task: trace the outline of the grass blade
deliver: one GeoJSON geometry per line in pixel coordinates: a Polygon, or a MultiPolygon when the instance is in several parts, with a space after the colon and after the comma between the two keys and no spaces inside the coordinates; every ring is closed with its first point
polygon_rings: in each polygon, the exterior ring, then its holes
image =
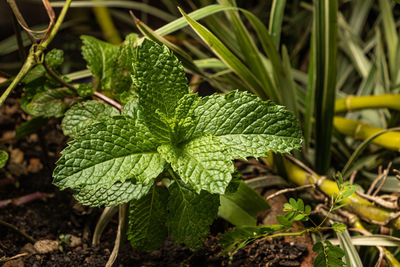
{"type": "Polygon", "coordinates": [[[275,47],[279,50],[280,46],[280,44],[281,27],[283,19],[284,11],[286,4],[286,0],[274,0],[272,4],[270,19],[269,24],[269,32],[273,40],[275,47]]]}
{"type": "Polygon", "coordinates": [[[391,78],[394,81],[396,81],[398,71],[396,61],[396,57],[398,45],[398,37],[392,11],[390,4],[388,0],[379,0],[379,5],[381,12],[382,19],[384,32],[387,43],[388,55],[389,66],[391,78]]]}
{"type": "Polygon", "coordinates": [[[342,232],[337,234],[340,244],[341,247],[345,253],[346,266],[351,267],[356,267],[363,266],[362,262],[358,253],[352,242],[352,239],[348,231],[349,230],[346,230],[342,232]]]}
{"type": "Polygon", "coordinates": [[[336,66],[337,44],[337,17],[338,7],[337,0],[320,0],[314,1],[314,12],[315,20],[314,29],[315,33],[314,44],[315,99],[316,135],[316,156],[315,161],[316,171],[320,173],[326,173],[330,165],[330,160],[331,156],[330,151],[331,141],[332,135],[335,93],[336,79],[336,66]]]}
{"type": "MultiPolygon", "coordinates": [[[[241,20],[238,12],[233,10],[227,10],[226,13],[233,25],[235,35],[240,47],[241,53],[244,57],[244,62],[248,65],[250,69],[259,79],[267,95],[276,102],[280,103],[279,96],[275,86],[273,85],[271,80],[270,75],[267,71],[262,61],[262,56],[257,47],[246,28],[241,20]]],[[[234,1],[230,0],[220,0],[221,3],[228,6],[236,7],[234,1]]]]}
{"type": "Polygon", "coordinates": [[[219,39],[203,26],[191,18],[185,13],[180,9],[181,13],[192,28],[203,40],[218,57],[240,77],[244,82],[248,84],[249,90],[257,95],[262,99],[267,99],[267,96],[264,91],[259,82],[252,72],[222,43],[219,39]]]}

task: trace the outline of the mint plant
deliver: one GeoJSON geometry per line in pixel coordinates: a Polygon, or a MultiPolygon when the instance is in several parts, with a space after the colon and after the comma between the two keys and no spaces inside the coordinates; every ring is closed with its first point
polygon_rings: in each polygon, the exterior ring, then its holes
{"type": "MultiPolygon", "coordinates": [[[[287,153],[302,146],[301,131],[294,116],[282,107],[245,92],[233,91],[224,95],[217,94],[203,98],[190,92],[185,72],[180,62],[166,47],[145,39],[136,48],[130,47],[130,54],[123,53],[118,62],[124,62],[125,70],[131,74],[134,85],[135,97],[125,104],[120,115],[118,110],[93,100],[80,102],[67,111],[62,123],[64,132],[74,138],[63,151],[54,171],[54,184],[61,189],[71,188],[76,199],[83,204],[91,206],[114,206],[124,203],[130,203],[127,235],[133,247],[148,251],[157,249],[168,234],[178,243],[184,243],[194,250],[201,246],[211,224],[217,215],[220,195],[224,194],[231,183],[234,170],[233,159],[252,157],[268,157],[267,152],[287,153]]],[[[88,45],[89,38],[85,37],[84,56],[90,69],[100,78],[101,82],[112,88],[114,83],[110,73],[100,72],[99,64],[107,64],[107,54],[97,54],[98,49],[105,49],[100,45],[88,45]]]]}

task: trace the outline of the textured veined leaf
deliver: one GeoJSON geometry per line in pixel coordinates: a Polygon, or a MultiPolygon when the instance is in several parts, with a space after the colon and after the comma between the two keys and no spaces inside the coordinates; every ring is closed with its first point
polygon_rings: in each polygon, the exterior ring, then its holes
{"type": "Polygon", "coordinates": [[[164,159],[171,164],[172,168],[178,173],[180,177],[185,183],[189,182],[196,192],[199,193],[203,190],[213,193],[223,194],[232,177],[231,173],[234,171],[234,167],[229,155],[229,150],[216,138],[212,136],[206,136],[195,139],[180,147],[176,147],[170,144],[163,145],[158,148],[158,150],[164,159]]]}
{"type": "Polygon", "coordinates": [[[160,114],[168,118],[172,118],[179,99],[189,92],[187,79],[182,65],[176,57],[171,53],[167,47],[159,45],[151,41],[144,39],[142,44],[136,50],[136,56],[133,63],[134,71],[133,79],[136,85],[136,89],[139,96],[139,105],[145,110],[144,117],[150,129],[156,134],[167,140],[169,139],[169,127],[160,118],[160,114]]]}
{"type": "Polygon", "coordinates": [[[134,175],[139,183],[147,184],[161,173],[164,168],[165,162],[161,157],[157,151],[157,143],[153,136],[149,133],[147,128],[136,124],[134,119],[124,116],[119,116],[108,119],[106,122],[97,124],[87,130],[85,134],[72,142],[65,148],[54,172],[54,184],[62,189],[69,187],[73,188],[83,185],[94,185],[98,184],[111,185],[117,182],[123,182],[134,175]]]}
{"type": "Polygon", "coordinates": [[[168,216],[167,208],[168,198],[168,191],[165,187],[154,186],[147,195],[139,200],[131,202],[129,213],[129,217],[127,235],[132,246],[141,250],[147,251],[151,251],[159,248],[167,235],[166,220],[168,216]]]}
{"type": "Polygon", "coordinates": [[[112,86],[112,80],[114,72],[114,68],[118,57],[118,47],[108,43],[99,40],[93,37],[89,36],[81,36],[83,43],[82,50],[82,54],[87,63],[87,66],[94,76],[99,79],[102,85],[106,89],[110,90],[112,86]]]}
{"type": "Polygon", "coordinates": [[[255,157],[266,156],[268,151],[284,153],[287,153],[294,149],[300,148],[302,140],[300,128],[294,115],[281,106],[276,105],[269,101],[265,102],[261,100],[256,96],[245,92],[234,91],[224,95],[213,95],[209,97],[202,98],[194,112],[196,118],[194,123],[192,129],[188,131],[186,138],[188,140],[207,134],[217,136],[222,143],[231,149],[231,158],[245,158],[251,156],[255,157]]]}
{"type": "Polygon", "coordinates": [[[64,101],[64,98],[73,96],[76,94],[68,88],[56,88],[54,89],[49,89],[43,92],[38,93],[35,95],[30,103],[26,105],[25,111],[29,114],[36,117],[60,117],[64,115],[64,113],[68,106],[64,101]]]}
{"type": "Polygon", "coordinates": [[[204,239],[209,232],[209,228],[214,219],[217,217],[219,202],[219,195],[213,194],[203,191],[199,194],[194,191],[191,187],[180,182],[174,182],[168,189],[170,192],[170,196],[168,202],[168,206],[169,214],[167,223],[169,235],[172,236],[177,243],[184,243],[190,247],[188,248],[195,249],[200,247],[203,245],[204,239]]]}
{"type": "Polygon", "coordinates": [[[74,198],[79,202],[84,205],[95,207],[106,206],[116,206],[130,201],[136,199],[136,200],[141,198],[147,194],[153,183],[147,185],[143,184],[135,184],[132,179],[128,179],[124,182],[117,182],[111,185],[83,185],[74,189],[74,198]]]}
{"type": "Polygon", "coordinates": [[[116,116],[120,114],[118,110],[111,106],[101,102],[93,100],[88,100],[90,101],[80,102],[72,106],[65,114],[65,116],[62,121],[62,125],[63,133],[68,136],[75,138],[80,135],[84,134],[85,130],[90,126],[100,122],[103,120],[113,116],[116,116]]]}
{"type": "Polygon", "coordinates": [[[83,43],[82,50],[82,54],[87,63],[87,67],[96,78],[98,78],[103,89],[112,91],[117,96],[126,92],[131,92],[132,82],[130,77],[131,73],[131,67],[127,67],[127,60],[131,60],[130,64],[132,64],[132,58],[126,59],[132,54],[131,52],[134,37],[129,37],[125,42],[123,47],[119,48],[109,43],[107,43],[90,36],[81,36],[83,43]],[[129,48],[125,47],[129,45],[129,48]]]}

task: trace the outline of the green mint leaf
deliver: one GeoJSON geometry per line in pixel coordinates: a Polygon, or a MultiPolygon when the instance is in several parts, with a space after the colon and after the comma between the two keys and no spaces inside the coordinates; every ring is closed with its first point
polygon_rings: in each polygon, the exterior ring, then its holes
{"type": "Polygon", "coordinates": [[[120,114],[128,116],[136,120],[143,120],[143,116],[141,111],[138,105],[138,101],[137,99],[133,99],[125,104],[120,114]]]}
{"type": "Polygon", "coordinates": [[[62,189],[69,187],[73,188],[84,185],[94,185],[98,184],[111,185],[118,181],[123,182],[133,176],[137,179],[138,183],[148,184],[153,179],[159,175],[164,169],[165,162],[156,150],[158,145],[153,137],[148,131],[148,129],[136,124],[132,118],[121,116],[110,118],[104,123],[99,123],[93,126],[75,140],[69,143],[69,146],[63,150],[62,155],[58,162],[53,174],[54,178],[53,183],[62,189]]]}
{"type": "Polygon", "coordinates": [[[7,152],[2,150],[0,150],[0,168],[3,168],[6,164],[8,160],[8,156],[9,157],[7,152]]]}
{"type": "Polygon", "coordinates": [[[51,68],[54,69],[58,67],[63,63],[64,59],[64,53],[62,50],[56,49],[52,49],[51,51],[46,54],[45,59],[46,64],[51,68]]]}
{"type": "Polygon", "coordinates": [[[194,191],[191,187],[180,182],[175,182],[168,188],[170,195],[168,202],[169,217],[167,223],[169,236],[170,234],[177,243],[184,243],[193,250],[203,246],[204,239],[209,232],[209,228],[214,219],[217,217],[219,201],[219,195],[213,194],[203,191],[199,194],[194,191]]]}
{"type": "Polygon", "coordinates": [[[143,251],[151,251],[159,248],[167,235],[166,219],[168,216],[167,208],[168,198],[168,191],[165,187],[153,186],[152,190],[144,197],[139,200],[131,202],[129,213],[127,236],[132,246],[143,251]]]}
{"type": "Polygon", "coordinates": [[[46,70],[43,65],[38,65],[34,67],[23,77],[22,82],[26,84],[31,83],[39,79],[44,78],[45,74],[46,74],[46,70]]]}
{"type": "Polygon", "coordinates": [[[67,88],[58,88],[54,89],[50,89],[43,92],[38,93],[35,95],[30,103],[26,105],[25,110],[30,115],[37,117],[60,117],[64,115],[64,113],[68,106],[63,100],[67,97],[71,97],[75,95],[73,91],[67,88]]]}
{"type": "Polygon", "coordinates": [[[211,135],[218,136],[222,143],[230,147],[232,158],[245,158],[251,156],[255,157],[266,156],[268,151],[284,153],[287,153],[294,149],[301,147],[301,131],[293,114],[286,110],[282,106],[278,106],[270,102],[264,102],[254,95],[244,92],[234,91],[224,95],[213,95],[209,97],[202,98],[194,112],[196,116],[196,120],[186,138],[188,140],[198,137],[206,133],[211,135]]]}
{"type": "Polygon", "coordinates": [[[118,48],[113,45],[99,40],[93,37],[89,36],[81,36],[83,43],[82,50],[82,54],[87,63],[88,68],[96,78],[98,78],[101,83],[102,87],[106,90],[111,90],[113,87],[113,82],[116,77],[114,75],[114,70],[118,55],[118,48]]]}
{"type": "Polygon", "coordinates": [[[195,118],[195,108],[199,105],[200,97],[196,94],[189,93],[182,97],[178,102],[175,112],[173,122],[174,124],[172,128],[173,134],[173,138],[172,143],[178,144],[185,140],[185,134],[192,126],[194,122],[195,118]]]}
{"type": "Polygon", "coordinates": [[[134,73],[133,77],[139,97],[139,104],[144,111],[144,117],[151,131],[155,133],[166,140],[170,138],[169,128],[160,117],[160,115],[168,118],[172,118],[179,99],[189,92],[187,79],[182,65],[178,59],[172,54],[166,46],[162,46],[146,39],[144,39],[142,43],[136,50],[135,57],[133,65],[134,73]]]}
{"type": "Polygon", "coordinates": [[[72,106],[65,114],[65,116],[62,121],[62,125],[63,133],[68,136],[75,138],[85,133],[89,126],[93,125],[102,121],[110,117],[119,115],[119,111],[113,107],[102,102],[93,100],[88,101],[80,102],[72,106]]]}
{"type": "Polygon", "coordinates": [[[131,74],[133,73],[132,59],[134,58],[135,54],[135,43],[136,43],[138,39],[138,35],[134,33],[130,33],[132,34],[127,35],[125,39],[125,40],[120,47],[120,50],[118,58],[118,63],[123,69],[131,74]]]}
{"type": "Polygon", "coordinates": [[[164,159],[171,164],[172,168],[178,173],[180,177],[185,183],[189,182],[197,193],[203,190],[213,193],[223,194],[225,190],[232,178],[231,174],[234,170],[233,164],[229,157],[229,150],[216,138],[212,136],[204,136],[191,141],[181,147],[177,147],[170,144],[166,144],[159,147],[158,150],[164,159]]]}
{"type": "Polygon", "coordinates": [[[134,199],[139,199],[148,193],[152,185],[152,184],[144,185],[146,184],[136,184],[131,181],[134,179],[129,179],[124,182],[117,182],[111,185],[85,185],[78,187],[74,189],[74,198],[79,202],[84,205],[95,207],[106,206],[116,206],[123,203],[126,203],[134,199]]]}

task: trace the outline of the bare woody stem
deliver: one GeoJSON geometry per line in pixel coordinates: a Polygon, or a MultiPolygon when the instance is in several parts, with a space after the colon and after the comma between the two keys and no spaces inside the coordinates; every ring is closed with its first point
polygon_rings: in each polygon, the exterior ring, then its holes
{"type": "Polygon", "coordinates": [[[36,59],[39,58],[46,49],[57,33],[64,19],[72,0],[66,0],[65,4],[59,15],[56,22],[51,30],[50,34],[37,46],[32,46],[28,55],[21,69],[17,75],[11,83],[0,97],[0,107],[4,102],[5,100],[13,90],[16,87],[29,71],[32,67],[36,65],[36,59]]]}

